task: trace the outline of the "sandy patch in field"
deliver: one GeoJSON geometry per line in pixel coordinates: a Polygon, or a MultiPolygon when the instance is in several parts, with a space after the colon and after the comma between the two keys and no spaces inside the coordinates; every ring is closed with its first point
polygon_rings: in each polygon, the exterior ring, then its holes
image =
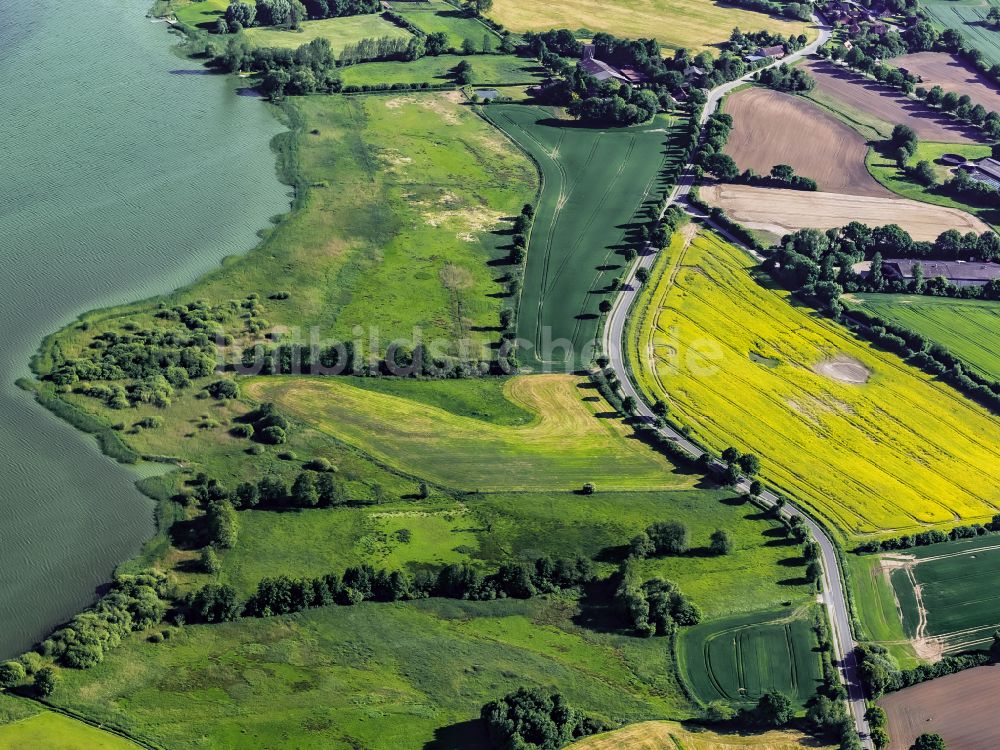
{"type": "Polygon", "coordinates": [[[892,62],[893,66],[905,68],[924,79],[922,85],[928,89],[935,85],[939,85],[946,91],[953,91],[959,95],[966,94],[971,98],[974,104],[981,104],[988,110],[1000,110],[1000,92],[984,77],[967,65],[950,54],[941,52],[920,52],[894,58],[892,62]]]}
{"type": "Polygon", "coordinates": [[[431,226],[438,227],[448,225],[459,229],[455,236],[466,242],[473,242],[477,240],[480,233],[491,231],[498,227],[504,214],[469,207],[449,210],[424,212],[423,216],[426,223],[431,226]]]}
{"type": "Polygon", "coordinates": [[[826,229],[843,226],[855,220],[874,227],[892,223],[900,225],[916,240],[934,241],[941,232],[953,228],[962,233],[988,231],[989,227],[977,218],[957,209],[932,205],[901,198],[885,198],[755,187],[743,185],[717,184],[703,186],[700,192],[702,199],[711,205],[721,207],[729,217],[751,229],[762,229],[784,235],[803,228],[826,229]]]}
{"type": "MultiPolygon", "coordinates": [[[[849,108],[859,111],[884,123],[886,137],[894,124],[905,124],[912,128],[920,140],[969,143],[977,141],[974,131],[957,121],[932,109],[919,100],[909,98],[900,92],[827,61],[813,60],[804,66],[817,82],[817,90],[843,103],[849,108]]],[[[902,64],[899,58],[892,61],[894,65],[902,64]]]]}
{"type": "Polygon", "coordinates": [[[838,356],[818,363],[813,368],[816,373],[837,381],[854,384],[863,384],[867,382],[871,374],[870,370],[861,362],[845,355],[838,356]]]}
{"type": "Polygon", "coordinates": [[[806,99],[763,88],[750,88],[733,94],[726,100],[724,111],[734,117],[734,126],[725,149],[741,170],[751,168],[759,174],[767,174],[775,164],[790,164],[797,174],[817,180],[820,190],[858,195],[887,197],[892,194],[872,177],[865,166],[868,145],[859,133],[806,99]]]}
{"type": "Polygon", "coordinates": [[[426,109],[433,112],[441,117],[444,122],[450,125],[458,124],[459,120],[459,116],[456,107],[465,99],[460,91],[451,91],[446,93],[430,97],[425,97],[420,99],[420,105],[426,109]]]}

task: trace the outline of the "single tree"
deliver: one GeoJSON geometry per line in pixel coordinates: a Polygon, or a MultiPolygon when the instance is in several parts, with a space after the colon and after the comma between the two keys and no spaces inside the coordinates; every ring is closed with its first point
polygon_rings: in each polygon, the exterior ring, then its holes
{"type": "Polygon", "coordinates": [[[759,722],[767,726],[781,727],[787,724],[792,717],[793,711],[790,699],[779,691],[772,689],[762,695],[758,702],[756,709],[756,717],[759,722]]]}
{"type": "Polygon", "coordinates": [[[941,735],[934,733],[922,733],[916,740],[912,746],[912,750],[948,750],[941,735]]]}
{"type": "Polygon", "coordinates": [[[0,690],[8,689],[15,686],[26,678],[26,671],[24,667],[20,662],[11,661],[0,664],[0,690]]]}
{"type": "Polygon", "coordinates": [[[201,570],[208,574],[215,574],[219,572],[221,565],[217,553],[212,547],[204,547],[201,552],[199,563],[201,570]]]}
{"type": "Polygon", "coordinates": [[[55,689],[56,681],[55,671],[49,667],[45,667],[36,672],[34,680],[34,688],[37,695],[41,697],[49,697],[55,689]]]}
{"type": "Polygon", "coordinates": [[[730,535],[724,530],[719,529],[713,532],[710,538],[710,551],[715,555],[726,555],[731,553],[734,547],[733,541],[730,535]]]}

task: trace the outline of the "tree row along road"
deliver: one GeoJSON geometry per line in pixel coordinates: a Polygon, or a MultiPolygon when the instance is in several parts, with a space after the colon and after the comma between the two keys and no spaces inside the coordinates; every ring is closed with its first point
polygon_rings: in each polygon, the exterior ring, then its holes
{"type": "MultiPolygon", "coordinates": [[[[863,746],[868,750],[873,750],[869,727],[865,717],[866,706],[864,693],[858,675],[854,641],[838,550],[824,527],[801,509],[789,503],[782,512],[785,517],[795,514],[800,515],[820,548],[823,567],[823,603],[827,609],[832,628],[834,653],[848,694],[848,704],[863,746]]],[[[639,268],[651,269],[657,256],[648,249],[632,266],[608,316],[604,331],[603,348],[626,396],[632,396],[637,404],[636,416],[651,423],[656,418],[649,405],[632,381],[625,358],[624,335],[628,315],[638,296],[639,287],[634,280],[639,268]]],[[[693,164],[687,163],[668,200],[668,205],[677,204],[696,217],[712,224],[699,212],[693,211],[686,199],[695,181],[693,164]]],[[[753,72],[743,77],[719,86],[709,92],[700,120],[702,125],[718,107],[724,96],[750,80],[753,72]]],[[[831,28],[814,15],[814,21],[819,31],[818,39],[774,64],[789,63],[813,53],[831,37],[831,28]]],[[[669,427],[662,427],[660,433],[694,458],[700,458],[705,452],[681,434],[669,427]]],[[[758,498],[764,505],[772,506],[779,501],[774,493],[764,490],[758,498]]],[[[722,231],[728,239],[759,259],[749,248],[722,231]]],[[[749,492],[750,483],[743,478],[737,488],[749,492]]],[[[719,469],[723,464],[715,462],[719,469]]]]}

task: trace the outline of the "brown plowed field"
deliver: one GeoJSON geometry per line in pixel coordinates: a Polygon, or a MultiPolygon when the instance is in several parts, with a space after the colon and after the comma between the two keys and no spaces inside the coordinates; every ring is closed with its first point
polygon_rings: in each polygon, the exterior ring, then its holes
{"type": "Polygon", "coordinates": [[[825,229],[844,226],[852,221],[859,221],[870,226],[880,226],[892,223],[898,224],[916,240],[933,240],[946,229],[956,229],[962,233],[973,231],[981,234],[990,228],[978,219],[962,211],[899,198],[866,197],[842,194],[765,188],[728,184],[703,185],[699,194],[709,205],[721,207],[729,217],[749,228],[784,234],[803,228],[825,229]]]}
{"type": "Polygon", "coordinates": [[[878,701],[888,714],[888,730],[891,740],[887,750],[908,750],[919,734],[933,732],[941,735],[949,750],[991,750],[1000,747],[1000,723],[996,719],[997,710],[1000,705],[1000,666],[981,667],[936,679],[885,696],[878,701]]]}
{"type": "Polygon", "coordinates": [[[975,131],[948,117],[942,115],[916,99],[912,99],[871,79],[867,79],[844,68],[822,60],[814,60],[803,66],[816,78],[818,92],[844,105],[844,113],[850,118],[852,109],[884,123],[883,129],[886,137],[894,124],[905,124],[912,128],[920,139],[939,142],[975,142],[977,138],[975,131]]]}
{"type": "Polygon", "coordinates": [[[894,66],[904,68],[921,77],[926,88],[938,84],[946,91],[969,95],[974,104],[980,104],[988,110],[1000,111],[1000,93],[987,79],[963,62],[948,53],[928,52],[921,52],[898,57],[891,60],[894,66]]]}
{"type": "Polygon", "coordinates": [[[816,105],[803,98],[763,88],[748,88],[733,94],[726,100],[724,111],[733,116],[734,124],[725,152],[732,157],[741,170],[751,168],[759,174],[767,174],[775,164],[790,164],[797,174],[814,179],[821,190],[863,196],[890,196],[890,192],[871,177],[865,166],[867,147],[865,140],[859,133],[816,105]]]}

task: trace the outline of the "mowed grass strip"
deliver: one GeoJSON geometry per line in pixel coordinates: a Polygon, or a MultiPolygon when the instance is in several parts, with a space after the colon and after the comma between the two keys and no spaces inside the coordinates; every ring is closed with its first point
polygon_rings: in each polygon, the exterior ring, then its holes
{"type": "Polygon", "coordinates": [[[1000,303],[982,300],[964,300],[902,295],[860,294],[853,297],[866,309],[889,321],[917,331],[932,341],[944,346],[966,363],[986,377],[1000,379],[1000,303]]]}
{"type": "Polygon", "coordinates": [[[630,725],[614,731],[586,738],[568,746],[568,750],[655,750],[673,750],[678,747],[687,750],[793,750],[799,748],[816,748],[816,739],[795,731],[770,731],[752,735],[728,734],[697,727],[686,728],[682,723],[663,721],[649,721],[630,725]]]}
{"type": "Polygon", "coordinates": [[[681,631],[678,651],[682,673],[695,694],[704,702],[719,700],[740,703],[753,703],[767,690],[776,689],[787,695],[801,707],[813,696],[822,679],[822,671],[808,612],[777,611],[751,614],[722,620],[709,621],[681,631]]]}
{"type": "Polygon", "coordinates": [[[752,259],[711,233],[701,233],[689,243],[679,234],[658,261],[652,282],[645,288],[629,341],[629,351],[641,387],[650,398],[667,398],[674,415],[717,451],[733,445],[761,456],[763,478],[822,516],[848,536],[918,529],[928,525],[990,519],[1000,498],[1000,427],[990,413],[897,358],[854,338],[840,326],[796,304],[787,292],[774,287],[764,276],[751,274],[752,259]],[[869,372],[865,383],[846,382],[821,372],[838,361],[869,372]]]}
{"type": "Polygon", "coordinates": [[[175,3],[171,5],[174,17],[180,22],[190,26],[214,31],[217,21],[224,16],[229,4],[228,0],[190,0],[189,2],[175,3]]]}
{"type": "Polygon", "coordinates": [[[915,666],[916,656],[904,631],[893,588],[887,570],[883,569],[879,557],[872,555],[852,555],[846,557],[849,581],[854,603],[853,611],[863,629],[862,638],[879,643],[889,649],[900,665],[904,667],[915,666]]]}
{"type": "Polygon", "coordinates": [[[805,33],[814,37],[815,32],[808,23],[784,19],[707,0],[570,0],[560,3],[553,3],[542,0],[495,0],[489,16],[515,32],[563,28],[593,32],[605,32],[628,38],[654,38],[669,49],[685,48],[695,52],[710,48],[728,39],[734,26],[743,29],[764,29],[787,36],[805,33]]]}
{"type": "Polygon", "coordinates": [[[573,375],[519,376],[507,382],[505,392],[512,401],[538,415],[530,426],[502,428],[408,399],[362,390],[335,379],[309,378],[259,378],[246,383],[246,391],[257,400],[274,402],[278,408],[296,419],[364,451],[396,469],[454,488],[473,491],[530,490],[539,488],[576,489],[588,482],[617,489],[661,489],[691,487],[693,477],[677,473],[668,461],[635,439],[587,381],[573,375]]]}
{"type": "Polygon", "coordinates": [[[630,229],[637,228],[638,214],[669,187],[662,173],[682,158],[677,142],[684,120],[660,114],[650,124],[624,129],[581,128],[575,122],[558,119],[562,111],[538,106],[492,105],[482,111],[532,156],[542,173],[542,187],[528,248],[524,280],[518,310],[518,338],[531,344],[530,350],[521,349],[521,359],[528,367],[572,370],[590,365],[600,315],[599,304],[611,294],[609,284],[625,270],[621,252],[630,229]]]}
{"type": "Polygon", "coordinates": [[[319,38],[329,40],[334,55],[339,55],[345,47],[367,38],[391,38],[406,39],[411,36],[410,32],[385,19],[378,14],[329,18],[302,22],[300,30],[290,30],[268,27],[257,27],[246,29],[245,33],[250,41],[259,47],[295,48],[319,38]]]}
{"type": "Polygon", "coordinates": [[[30,706],[27,701],[11,697],[0,696],[0,750],[26,750],[30,748],[43,748],[47,750],[137,750],[140,746],[120,736],[102,730],[64,715],[30,706]],[[4,724],[6,718],[11,720],[4,724]]]}
{"type": "Polygon", "coordinates": [[[412,62],[374,62],[351,65],[340,70],[344,86],[356,86],[384,84],[412,84],[416,83],[443,84],[455,81],[454,69],[462,60],[472,65],[471,80],[474,85],[498,85],[533,84],[545,78],[545,71],[533,60],[507,55],[479,55],[475,56],[441,55],[424,57],[412,62]]]}

